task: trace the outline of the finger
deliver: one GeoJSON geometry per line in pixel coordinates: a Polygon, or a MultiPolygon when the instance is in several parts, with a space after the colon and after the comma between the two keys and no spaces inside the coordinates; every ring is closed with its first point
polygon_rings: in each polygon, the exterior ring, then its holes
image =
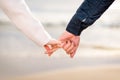
{"type": "Polygon", "coordinates": [[[48,51],[50,52],[47,52],[48,56],[51,56],[53,53],[54,52],[59,48],[54,48],[48,51]]]}
{"type": "Polygon", "coordinates": [[[45,53],[49,55],[50,55],[54,52],[59,48],[61,48],[61,42],[56,40],[52,40],[48,42],[44,47],[46,49],[45,53]]]}
{"type": "Polygon", "coordinates": [[[46,50],[46,52],[44,52],[50,56],[52,55],[52,53],[56,51],[59,47],[56,45],[46,45],[44,46],[46,50]]]}
{"type": "Polygon", "coordinates": [[[73,58],[76,53],[77,49],[77,47],[75,47],[70,55],[71,58],[73,58]]]}
{"type": "MultiPolygon", "coordinates": [[[[65,47],[64,45],[63,48],[67,53],[67,50],[70,49],[68,48],[72,46],[71,45],[70,41],[66,41],[65,47]]],[[[68,52],[68,54],[69,54],[69,53],[68,52]]]]}
{"type": "Polygon", "coordinates": [[[70,54],[71,52],[72,54],[72,51],[74,48],[75,47],[73,42],[69,41],[71,42],[71,46],[65,51],[70,54]]]}
{"type": "Polygon", "coordinates": [[[51,48],[49,45],[45,45],[44,47],[47,53],[48,52],[52,49],[51,48]]]}
{"type": "Polygon", "coordinates": [[[65,50],[66,51],[71,45],[70,41],[66,41],[66,45],[65,43],[63,47],[65,50]]]}
{"type": "Polygon", "coordinates": [[[75,56],[76,52],[76,49],[71,55],[70,53],[70,57],[73,58],[75,56]]]}
{"type": "Polygon", "coordinates": [[[61,44],[63,49],[64,49],[65,52],[64,46],[65,47],[67,44],[67,42],[62,42],[62,44],[61,44]]]}
{"type": "Polygon", "coordinates": [[[61,45],[62,49],[66,44],[66,40],[65,42],[62,42],[61,45]]]}

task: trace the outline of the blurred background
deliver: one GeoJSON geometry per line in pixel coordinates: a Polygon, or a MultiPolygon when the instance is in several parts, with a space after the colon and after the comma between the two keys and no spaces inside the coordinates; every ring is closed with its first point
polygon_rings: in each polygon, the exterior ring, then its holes
{"type": "MultiPolygon", "coordinates": [[[[5,79],[10,80],[63,80],[67,79],[72,80],[81,80],[79,79],[86,80],[120,80],[120,26],[120,9],[119,4],[120,6],[120,0],[116,0],[112,5],[96,23],[82,32],[81,37],[80,45],[74,58],[72,59],[61,49],[57,51],[50,57],[48,57],[45,53],[44,55],[44,50],[41,46],[37,46],[35,43],[30,40],[12,24],[11,25],[10,21],[5,14],[1,11],[0,12],[0,79],[3,80],[5,79]]],[[[30,8],[33,14],[41,21],[45,28],[50,34],[52,36],[56,38],[57,39],[64,32],[67,25],[69,21],[74,14],[77,9],[83,1],[84,0],[26,0],[26,2],[30,8]]]]}

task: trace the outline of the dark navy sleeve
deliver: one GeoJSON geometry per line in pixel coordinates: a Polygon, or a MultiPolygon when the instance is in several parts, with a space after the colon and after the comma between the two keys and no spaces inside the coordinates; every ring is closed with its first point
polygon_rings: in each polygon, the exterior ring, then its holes
{"type": "Polygon", "coordinates": [[[79,36],[84,29],[91,25],[103,14],[114,1],[115,0],[84,0],[84,1],[78,9],[75,14],[70,21],[66,29],[67,31],[75,35],[79,36]]]}

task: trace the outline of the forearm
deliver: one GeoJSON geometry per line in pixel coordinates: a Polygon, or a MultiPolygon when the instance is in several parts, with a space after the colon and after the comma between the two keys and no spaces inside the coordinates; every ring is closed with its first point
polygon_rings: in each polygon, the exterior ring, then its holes
{"type": "Polygon", "coordinates": [[[94,23],[108,8],[114,1],[115,0],[85,0],[82,4],[78,9],[74,16],[72,18],[68,25],[66,30],[71,33],[75,35],[80,35],[83,30],[94,23]]]}
{"type": "Polygon", "coordinates": [[[29,9],[24,1],[25,0],[1,0],[1,7],[5,13],[18,28],[19,29],[23,32],[31,39],[39,45],[44,45],[49,42],[51,38],[50,36],[45,30],[42,25],[39,21],[39,20],[36,19],[31,13],[29,9]]]}

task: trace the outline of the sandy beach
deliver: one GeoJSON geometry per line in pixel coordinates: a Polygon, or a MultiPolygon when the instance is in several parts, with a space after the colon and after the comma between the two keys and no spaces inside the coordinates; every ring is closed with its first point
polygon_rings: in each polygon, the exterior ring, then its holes
{"type": "Polygon", "coordinates": [[[60,70],[48,72],[35,74],[31,75],[23,76],[24,77],[14,78],[10,80],[120,80],[120,74],[119,76],[120,72],[120,65],[115,66],[109,65],[105,65],[107,66],[102,66],[90,67],[86,67],[72,68],[64,70],[60,70]]]}

